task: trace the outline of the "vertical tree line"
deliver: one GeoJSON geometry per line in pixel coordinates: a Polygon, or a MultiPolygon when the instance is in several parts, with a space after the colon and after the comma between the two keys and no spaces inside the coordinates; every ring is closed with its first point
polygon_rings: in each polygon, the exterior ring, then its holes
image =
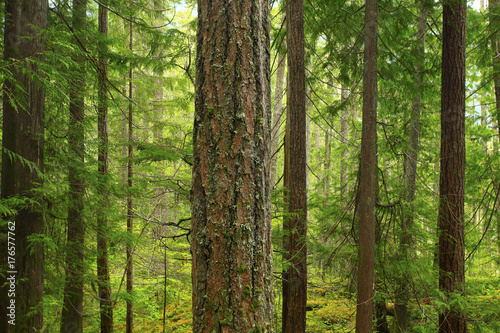
{"type": "Polygon", "coordinates": [[[439,242],[439,287],[442,292],[449,307],[441,310],[439,316],[439,332],[456,333],[467,332],[467,318],[460,299],[465,297],[465,269],[464,214],[465,164],[465,85],[466,69],[465,65],[466,29],[466,1],[446,1],[443,5],[443,33],[442,56],[441,95],[441,135],[440,180],[439,193],[440,197],[438,226],[439,242]]]}
{"type": "MultiPolygon", "coordinates": [[[[133,213],[133,196],[132,192],[133,184],[133,160],[134,152],[132,143],[134,139],[133,134],[133,82],[134,74],[133,65],[131,62],[129,72],[129,87],[128,96],[129,100],[128,107],[128,145],[127,168],[127,185],[128,189],[127,200],[127,230],[129,239],[128,239],[126,252],[127,256],[127,285],[126,287],[129,299],[127,301],[126,330],[127,333],[132,333],[134,325],[133,322],[133,265],[133,228],[134,224],[133,213]]],[[[129,49],[133,54],[133,17],[131,15],[129,25],[129,49]]]]}
{"type": "Polygon", "coordinates": [[[11,0],[5,2],[4,51],[4,60],[10,64],[9,71],[13,74],[4,81],[3,100],[1,199],[15,199],[15,213],[4,216],[5,220],[15,223],[15,229],[8,229],[4,226],[2,232],[4,236],[1,241],[2,263],[0,306],[0,329],[4,332],[26,332],[43,328],[43,310],[42,306],[44,277],[43,272],[43,245],[35,238],[43,232],[44,225],[43,210],[42,174],[44,170],[44,119],[45,91],[41,81],[46,39],[43,32],[47,26],[48,1],[44,0],[31,1],[11,0]],[[11,283],[15,285],[15,297],[7,296],[11,283]],[[9,317],[10,310],[6,307],[11,306],[14,300],[15,318],[9,317]],[[9,323],[13,318],[15,326],[9,323]],[[7,252],[12,259],[7,259],[7,252]]]}
{"type": "Polygon", "coordinates": [[[375,263],[375,229],[376,219],[375,212],[377,197],[376,197],[378,185],[377,176],[377,102],[378,88],[377,84],[378,34],[378,0],[367,0],[365,10],[365,36],[364,59],[363,94],[362,133],[361,142],[361,152],[359,172],[359,187],[358,194],[359,228],[358,272],[356,326],[356,332],[372,332],[372,327],[374,288],[375,279],[374,275],[375,263]]]}
{"type": "Polygon", "coordinates": [[[289,263],[284,279],[283,288],[284,300],[282,320],[282,332],[305,332],[306,326],[307,278],[307,204],[306,181],[306,113],[305,68],[304,25],[304,5],[302,0],[286,0],[287,59],[288,76],[287,105],[287,120],[286,147],[288,158],[286,172],[286,193],[288,204],[288,210],[286,220],[283,228],[286,239],[284,250],[286,259],[289,263]]]}
{"type": "MultiPolygon", "coordinates": [[[[103,39],[101,42],[98,64],[98,104],[97,108],[98,124],[98,184],[99,195],[98,202],[98,209],[96,217],[97,245],[97,278],[99,294],[101,333],[107,333],[113,332],[113,308],[110,281],[108,253],[108,230],[107,205],[109,198],[109,149],[108,126],[108,64],[106,48],[103,39]]],[[[101,38],[108,37],[108,9],[101,3],[98,10],[98,30],[101,38]]]]}
{"type": "MultiPolygon", "coordinates": [[[[61,333],[72,332],[83,332],[83,308],[85,264],[84,260],[85,242],[84,203],[85,188],[84,165],[85,139],[84,129],[85,107],[85,57],[80,51],[74,57],[75,64],[79,66],[75,71],[74,79],[70,83],[69,99],[68,150],[68,177],[70,196],[68,211],[66,255],[66,276],[64,298],[61,317],[61,333]]],[[[86,29],[87,0],[75,0],[72,6],[72,28],[75,35],[74,44],[79,51],[80,47],[76,39],[85,40],[83,33],[86,29]]]]}

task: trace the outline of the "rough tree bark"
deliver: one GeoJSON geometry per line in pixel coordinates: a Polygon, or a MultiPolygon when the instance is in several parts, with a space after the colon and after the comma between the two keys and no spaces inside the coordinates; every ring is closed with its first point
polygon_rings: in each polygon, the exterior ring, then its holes
{"type": "Polygon", "coordinates": [[[377,115],[377,97],[378,93],[377,80],[377,63],[378,49],[377,45],[378,33],[378,0],[367,0],[365,8],[365,35],[364,58],[363,101],[362,131],[361,146],[359,198],[359,240],[357,298],[356,332],[363,333],[372,332],[374,284],[375,234],[375,227],[376,221],[375,217],[377,182],[377,131],[376,127],[377,115]]]}
{"type": "Polygon", "coordinates": [[[270,4],[268,0],[242,0],[238,1],[222,0],[198,0],[197,62],[195,114],[193,139],[192,236],[193,332],[272,332],[273,308],[270,190],[269,176],[270,162],[271,99],[270,88],[270,4]]]}
{"type": "MultiPolygon", "coordinates": [[[[107,60],[103,48],[99,57],[98,76],[98,104],[97,108],[98,118],[98,169],[99,179],[98,190],[100,194],[99,203],[96,220],[97,236],[97,273],[100,307],[101,333],[109,333],[113,332],[113,311],[111,299],[111,293],[108,254],[107,206],[108,200],[108,185],[107,179],[109,171],[108,140],[108,126],[107,122],[108,106],[108,102],[107,95],[108,91],[107,78],[107,60]]],[[[99,5],[98,14],[98,26],[99,32],[102,36],[107,37],[108,29],[108,14],[107,10],[103,5],[99,5]]]]}
{"type": "MultiPolygon", "coordinates": [[[[416,187],[416,179],[420,122],[421,98],[422,67],[421,63],[417,63],[415,67],[415,88],[417,92],[412,102],[412,106],[408,132],[408,149],[404,157],[404,188],[405,210],[404,220],[402,222],[399,249],[399,255],[401,259],[399,261],[400,268],[395,305],[395,318],[393,326],[393,332],[397,333],[402,332],[406,332],[408,324],[408,303],[410,295],[408,288],[410,278],[408,268],[412,244],[412,235],[414,208],[413,202],[415,197],[416,187]]],[[[419,62],[423,60],[425,51],[425,39],[427,12],[428,10],[424,4],[420,4],[420,13],[417,25],[417,57],[419,62]]]]}
{"type": "MultiPolygon", "coordinates": [[[[73,59],[78,66],[73,75],[73,79],[70,83],[70,92],[68,140],[68,166],[69,196],[70,200],[68,210],[66,256],[66,279],[60,329],[61,333],[83,332],[83,297],[84,275],[85,227],[83,214],[85,189],[84,164],[84,153],[85,149],[84,138],[84,126],[85,106],[84,102],[85,86],[85,73],[83,67],[85,63],[85,57],[81,54],[76,54],[73,59]]],[[[73,0],[72,24],[74,32],[79,40],[83,40],[82,35],[86,28],[86,16],[87,0],[73,0]]]]}
{"type": "Polygon", "coordinates": [[[44,127],[44,108],[45,92],[43,87],[36,78],[42,76],[38,62],[44,62],[45,32],[47,24],[48,1],[44,0],[6,0],[5,6],[4,47],[4,61],[11,64],[8,68],[12,75],[4,81],[3,112],[1,194],[2,199],[19,196],[32,200],[38,204],[27,203],[16,207],[18,213],[14,216],[4,216],[4,219],[12,222],[2,228],[1,249],[2,274],[0,280],[0,332],[28,332],[34,329],[42,330],[43,324],[43,310],[41,301],[43,296],[43,249],[41,243],[29,241],[29,238],[43,232],[42,196],[40,192],[41,175],[43,171],[44,127]],[[15,300],[15,325],[9,324],[11,310],[7,309],[15,300]],[[12,288],[15,282],[15,296],[11,297],[7,294],[12,288]]]}
{"type": "MultiPolygon", "coordinates": [[[[439,246],[439,288],[446,298],[445,302],[451,302],[455,297],[465,297],[464,250],[464,196],[465,174],[465,71],[466,5],[465,0],[448,0],[443,3],[443,29],[442,62],[441,123],[441,143],[440,196],[438,224],[439,246]]],[[[446,333],[459,333],[467,331],[467,320],[465,311],[455,304],[451,303],[450,308],[442,310],[439,315],[439,332],[446,333]]]]}

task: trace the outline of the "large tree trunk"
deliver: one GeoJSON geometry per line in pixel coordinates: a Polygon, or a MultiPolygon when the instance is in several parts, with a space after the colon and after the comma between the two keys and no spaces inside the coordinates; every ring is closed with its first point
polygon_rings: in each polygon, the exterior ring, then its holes
{"type": "MultiPolygon", "coordinates": [[[[84,68],[85,58],[79,54],[73,57],[75,62],[79,67],[74,71],[73,78],[70,84],[70,102],[69,109],[70,115],[68,133],[69,166],[68,170],[69,190],[69,198],[66,255],[66,280],[60,332],[64,333],[83,332],[83,297],[84,275],[85,227],[83,215],[85,187],[84,166],[84,153],[85,149],[84,138],[84,124],[85,106],[84,102],[85,86],[85,73],[84,68]]],[[[73,0],[73,31],[81,40],[81,34],[85,32],[87,0],[73,0]]]]}
{"type": "MultiPolygon", "coordinates": [[[[107,84],[107,59],[101,54],[99,59],[98,74],[98,167],[99,178],[98,191],[100,195],[98,206],[97,219],[97,273],[100,307],[101,333],[108,333],[113,332],[113,311],[111,299],[110,274],[109,274],[108,251],[107,209],[109,195],[107,178],[109,173],[108,136],[108,130],[107,117],[108,113],[107,84]]],[[[108,14],[107,10],[103,5],[99,5],[98,26],[99,31],[103,36],[107,36],[108,30],[108,14]]]]}
{"type": "Polygon", "coordinates": [[[289,206],[288,228],[284,231],[288,236],[288,253],[290,265],[287,273],[288,303],[286,307],[287,312],[283,313],[284,323],[283,332],[305,332],[306,318],[307,284],[307,250],[306,241],[307,223],[306,138],[306,108],[304,30],[304,23],[303,0],[287,0],[286,5],[288,76],[287,106],[287,121],[289,125],[289,141],[288,197],[289,206]]]}
{"type": "Polygon", "coordinates": [[[446,1],[443,5],[443,35],[442,60],[441,126],[441,157],[440,180],[440,199],[438,225],[439,243],[439,287],[450,307],[441,311],[439,315],[439,332],[458,333],[467,332],[467,321],[465,312],[453,299],[458,295],[465,298],[464,252],[464,196],[465,174],[465,50],[466,24],[466,1],[446,1]]]}
{"type": "Polygon", "coordinates": [[[4,60],[12,65],[8,67],[12,74],[4,81],[3,112],[1,194],[2,199],[19,195],[36,203],[28,203],[16,206],[17,214],[3,217],[10,223],[2,228],[1,253],[2,266],[0,298],[0,332],[30,332],[34,329],[41,330],[43,326],[43,310],[42,306],[43,288],[43,248],[41,243],[28,239],[43,232],[42,200],[40,191],[43,168],[44,130],[44,112],[45,90],[36,77],[42,76],[38,63],[44,61],[45,38],[44,31],[47,25],[48,2],[44,0],[23,1],[19,0],[6,0],[5,5],[4,48],[4,60]],[[29,58],[38,62],[27,62],[29,58]]]}
{"type": "Polygon", "coordinates": [[[361,145],[359,200],[359,238],[358,271],[356,327],[356,332],[363,333],[372,332],[374,281],[375,235],[375,217],[377,182],[377,131],[376,127],[377,113],[377,63],[378,49],[377,45],[378,33],[378,0],[367,0],[365,11],[365,36],[364,59],[363,102],[362,136],[361,145]]]}
{"type": "Polygon", "coordinates": [[[196,96],[193,141],[192,232],[191,248],[192,254],[193,332],[272,332],[273,306],[270,189],[269,179],[270,157],[271,104],[270,85],[270,26],[270,4],[268,0],[213,1],[198,0],[198,13],[196,96]]]}
{"type": "MultiPolygon", "coordinates": [[[[404,219],[402,222],[399,249],[399,253],[400,259],[398,263],[400,268],[401,273],[397,280],[398,285],[395,303],[395,318],[393,328],[393,332],[406,332],[408,324],[408,303],[410,295],[407,285],[410,285],[408,269],[412,244],[412,232],[414,216],[414,201],[416,189],[416,179],[420,122],[421,98],[420,92],[422,79],[422,65],[418,63],[415,67],[415,88],[417,93],[412,102],[412,106],[409,125],[408,136],[408,149],[404,158],[404,187],[405,209],[404,219]]],[[[424,56],[427,8],[421,3],[419,19],[417,25],[418,61],[422,61],[424,56]]]]}

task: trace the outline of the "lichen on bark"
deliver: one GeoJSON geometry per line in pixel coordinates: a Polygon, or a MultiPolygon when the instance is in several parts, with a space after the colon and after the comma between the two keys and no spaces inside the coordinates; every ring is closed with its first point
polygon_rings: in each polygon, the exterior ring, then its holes
{"type": "Polygon", "coordinates": [[[191,247],[193,258],[192,274],[193,288],[193,332],[234,332],[271,331],[273,312],[271,226],[269,172],[270,118],[269,17],[270,11],[269,0],[253,1],[211,1],[199,0],[198,7],[197,60],[192,193],[192,238],[191,247]]]}

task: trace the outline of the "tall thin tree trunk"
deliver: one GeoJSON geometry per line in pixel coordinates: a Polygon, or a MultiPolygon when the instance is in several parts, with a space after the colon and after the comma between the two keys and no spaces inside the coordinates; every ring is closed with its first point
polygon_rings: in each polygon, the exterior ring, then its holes
{"type": "MultiPolygon", "coordinates": [[[[278,153],[280,138],[280,130],[283,112],[283,103],[284,87],[286,63],[286,57],[280,52],[278,52],[277,61],[276,59],[278,65],[276,73],[276,80],[274,104],[272,119],[271,144],[271,152],[272,156],[271,161],[271,187],[276,185],[277,172],[278,158],[278,153]]],[[[284,39],[281,46],[286,49],[286,39],[284,39]]],[[[285,19],[285,15],[283,15],[283,20],[285,19]]]]}
{"type": "MultiPolygon", "coordinates": [[[[132,101],[133,97],[133,67],[130,63],[129,76],[129,93],[128,116],[128,147],[127,180],[128,191],[127,196],[127,227],[128,239],[126,247],[127,261],[127,283],[126,288],[128,294],[126,316],[126,333],[132,333],[134,328],[133,317],[133,240],[133,197],[132,193],[133,183],[133,131],[133,105],[132,101]]],[[[133,51],[133,19],[131,15],[129,26],[129,48],[132,53],[133,51]]]]}
{"type": "Polygon", "coordinates": [[[326,207],[328,200],[330,188],[330,180],[331,158],[331,130],[328,126],[325,132],[325,147],[326,151],[324,165],[323,187],[324,203],[324,207],[326,207]]]}
{"type": "Polygon", "coordinates": [[[286,318],[286,325],[282,332],[305,332],[306,320],[307,280],[307,252],[306,235],[307,231],[306,150],[306,108],[305,69],[304,22],[303,0],[287,0],[286,5],[288,80],[287,103],[287,120],[289,124],[289,149],[288,192],[289,210],[288,229],[284,232],[288,234],[290,265],[287,272],[288,302],[286,318]]]}
{"type": "MultiPolygon", "coordinates": [[[[406,332],[408,324],[408,303],[410,295],[408,288],[410,281],[409,270],[410,256],[412,244],[412,232],[414,216],[414,201],[416,189],[416,179],[420,123],[421,97],[422,67],[421,63],[417,63],[415,67],[415,88],[417,93],[412,102],[411,116],[410,120],[408,138],[408,149],[404,158],[404,187],[405,209],[404,219],[402,222],[399,249],[399,254],[400,258],[399,263],[401,273],[397,281],[398,285],[395,303],[395,318],[393,328],[393,332],[406,332]]],[[[418,58],[421,62],[424,56],[427,10],[426,6],[421,3],[419,19],[417,25],[417,42],[418,58]]]]}
{"type": "Polygon", "coordinates": [[[271,110],[270,77],[270,2],[266,0],[199,0],[198,7],[196,95],[193,139],[192,216],[192,237],[191,244],[192,258],[193,332],[270,332],[273,327],[273,303],[270,192],[269,174],[270,170],[271,110]]]}
{"type": "Polygon", "coordinates": [[[3,108],[1,198],[4,199],[18,195],[33,201],[37,204],[27,203],[16,207],[17,214],[3,217],[4,221],[11,221],[1,230],[3,235],[0,248],[1,254],[2,271],[0,275],[0,332],[24,332],[43,329],[43,248],[41,243],[29,239],[43,232],[42,196],[40,190],[42,180],[44,140],[44,113],[45,91],[37,77],[43,76],[37,62],[44,62],[45,36],[43,32],[47,26],[48,0],[21,1],[17,0],[6,0],[5,5],[4,50],[4,61],[10,64],[9,68],[11,75],[7,76],[3,88],[3,108]],[[33,164],[29,166],[23,159],[33,164]],[[36,61],[29,62],[25,59],[32,59],[36,61]]]}
{"type": "MultiPolygon", "coordinates": [[[[306,179],[306,200],[309,201],[310,174],[310,170],[311,148],[311,120],[309,116],[310,111],[312,106],[311,95],[311,86],[306,84],[305,91],[305,118],[306,116],[305,123],[306,130],[305,139],[305,151],[306,156],[305,157],[306,179]]],[[[306,71],[307,69],[306,78],[309,78],[309,74],[311,70],[310,64],[306,67],[306,71]]]]}
{"type": "MultiPolygon", "coordinates": [[[[83,294],[85,266],[84,262],[85,240],[85,227],[83,213],[85,188],[84,165],[84,153],[85,149],[84,138],[84,125],[85,107],[84,103],[85,77],[84,65],[86,59],[79,54],[74,57],[75,62],[79,67],[75,71],[70,86],[70,94],[68,140],[69,164],[68,175],[70,198],[68,210],[66,256],[66,280],[61,320],[60,333],[83,332],[83,294]]],[[[87,0],[73,0],[73,29],[78,38],[82,38],[81,34],[85,31],[87,0]]]]}
{"type": "MultiPolygon", "coordinates": [[[[358,105],[359,101],[357,97],[351,93],[351,98],[355,99],[352,106],[352,109],[349,115],[349,122],[351,126],[349,128],[349,134],[350,142],[354,143],[358,141],[359,136],[358,129],[356,125],[359,119],[358,109],[358,105]]],[[[354,146],[349,149],[349,158],[351,162],[349,166],[350,173],[353,175],[358,173],[359,169],[359,159],[356,155],[359,153],[359,148],[354,146]]],[[[348,189],[354,192],[356,191],[356,185],[357,187],[356,181],[352,181],[348,189]]]]}
{"type": "Polygon", "coordinates": [[[340,123],[341,127],[340,131],[342,147],[341,148],[340,176],[340,184],[341,192],[340,190],[341,198],[345,199],[347,194],[348,186],[348,177],[347,179],[348,171],[348,157],[349,149],[348,142],[349,132],[348,123],[349,113],[349,109],[347,105],[348,94],[348,90],[343,83],[341,89],[341,102],[343,105],[341,112],[340,123]]]}
{"type": "MultiPolygon", "coordinates": [[[[113,310],[112,306],[108,254],[107,206],[109,197],[108,190],[109,157],[108,152],[109,147],[108,140],[108,129],[107,118],[108,114],[107,85],[107,60],[105,55],[101,54],[99,59],[98,74],[98,164],[99,184],[98,193],[100,193],[99,204],[96,221],[97,241],[97,273],[100,307],[101,333],[109,333],[113,332],[113,310]]],[[[100,35],[107,36],[108,30],[108,14],[107,10],[103,5],[99,5],[98,14],[98,27],[100,35]]],[[[104,49],[100,51],[104,54],[104,49]]]]}
{"type": "Polygon", "coordinates": [[[283,246],[282,259],[285,266],[282,272],[282,332],[285,332],[288,321],[289,294],[288,281],[289,283],[288,272],[288,263],[290,259],[290,244],[289,240],[290,236],[289,231],[290,226],[288,213],[289,195],[289,190],[290,148],[290,125],[288,115],[287,115],[285,127],[284,150],[283,186],[284,190],[283,209],[285,212],[283,219],[283,237],[282,244],[283,246]]]}
{"type": "MultiPolygon", "coordinates": [[[[500,147],[500,52],[500,35],[498,31],[493,35],[493,45],[495,53],[493,64],[494,73],[495,101],[495,118],[496,126],[498,133],[498,139],[499,145],[496,147],[500,147]]],[[[500,217],[497,220],[497,236],[498,258],[497,260],[498,264],[499,278],[500,276],[500,217]]],[[[500,9],[500,0],[491,0],[490,4],[489,11],[494,13],[498,13],[500,9]]],[[[497,202],[497,206],[500,212],[500,204],[497,202]]],[[[498,20],[498,16],[492,16],[497,20],[498,20]]],[[[493,26],[498,26],[498,23],[493,26]]]]}
{"type": "Polygon", "coordinates": [[[439,240],[439,287],[450,307],[440,311],[439,318],[439,333],[461,333],[467,331],[467,321],[466,314],[463,308],[456,303],[455,297],[465,297],[464,250],[464,201],[465,167],[465,83],[466,72],[465,70],[466,4],[465,0],[443,2],[443,30],[442,65],[441,122],[441,157],[440,180],[440,200],[438,226],[439,240]]]}
{"type": "Polygon", "coordinates": [[[375,227],[376,221],[375,217],[377,182],[377,130],[376,126],[377,116],[377,97],[378,93],[377,80],[377,65],[378,49],[377,45],[378,33],[378,0],[367,0],[365,8],[365,35],[364,58],[363,101],[363,111],[360,168],[359,203],[358,209],[359,213],[359,239],[357,301],[356,326],[356,332],[363,333],[372,332],[374,284],[375,234],[375,227]]]}

